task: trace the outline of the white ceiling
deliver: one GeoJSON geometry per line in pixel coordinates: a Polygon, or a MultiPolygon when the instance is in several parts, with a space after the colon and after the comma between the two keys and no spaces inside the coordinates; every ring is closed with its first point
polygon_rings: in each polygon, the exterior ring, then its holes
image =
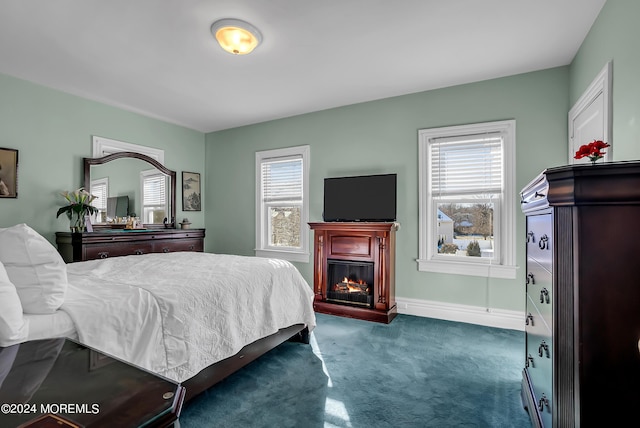
{"type": "Polygon", "coordinates": [[[334,107],[565,65],[570,63],[606,0],[195,0],[0,0],[0,72],[104,103],[204,132],[220,130],[334,107]],[[262,31],[264,42],[249,56],[232,56],[217,46],[210,32],[211,23],[222,18],[237,18],[250,22],[262,31]]]}

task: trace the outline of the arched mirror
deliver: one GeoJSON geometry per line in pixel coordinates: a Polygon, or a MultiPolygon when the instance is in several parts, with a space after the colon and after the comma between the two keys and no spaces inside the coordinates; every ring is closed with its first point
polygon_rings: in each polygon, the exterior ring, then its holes
{"type": "Polygon", "coordinates": [[[122,218],[131,217],[139,217],[146,228],[174,228],[176,211],[176,172],[168,169],[156,160],[144,154],[132,152],[117,152],[100,158],[84,158],[84,177],[85,189],[97,197],[93,204],[99,209],[92,219],[92,225],[96,228],[123,228],[125,222],[122,218]]]}

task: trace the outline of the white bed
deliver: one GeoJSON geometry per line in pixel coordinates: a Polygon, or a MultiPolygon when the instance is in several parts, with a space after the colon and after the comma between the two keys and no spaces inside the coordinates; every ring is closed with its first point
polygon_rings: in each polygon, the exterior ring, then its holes
{"type": "Polygon", "coordinates": [[[206,367],[235,354],[246,345],[294,324],[305,324],[311,329],[316,325],[312,306],[313,292],[297,270],[288,262],[282,260],[202,253],[177,252],[120,257],[69,264],[67,270],[69,285],[61,310],[69,314],[74,322],[80,342],[179,382],[185,381],[206,367]]]}
{"type": "Polygon", "coordinates": [[[77,339],[77,333],[75,325],[69,314],[60,309],[51,314],[24,314],[24,317],[27,321],[29,326],[26,339],[28,341],[63,337],[73,339],[77,339]]]}
{"type": "MultiPolygon", "coordinates": [[[[65,265],[51,244],[25,224],[0,230],[0,346],[45,338],[70,337],[88,346],[179,382],[189,381],[200,386],[200,377],[206,377],[204,384],[229,373],[228,362],[244,348],[262,341],[260,354],[295,334],[308,333],[314,328],[313,291],[292,263],[275,259],[187,252],[125,256],[65,265]],[[226,366],[212,375],[211,366],[226,366]],[[197,376],[204,368],[209,368],[207,372],[197,376]]],[[[251,360],[245,357],[243,364],[234,364],[233,370],[251,360]]]]}

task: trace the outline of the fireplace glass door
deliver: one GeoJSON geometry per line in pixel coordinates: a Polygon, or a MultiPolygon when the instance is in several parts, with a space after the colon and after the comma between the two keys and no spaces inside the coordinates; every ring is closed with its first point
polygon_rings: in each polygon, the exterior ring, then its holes
{"type": "Polygon", "coordinates": [[[340,304],[344,304],[369,308],[373,308],[374,304],[373,298],[374,284],[374,265],[370,262],[360,262],[328,259],[327,262],[328,271],[327,280],[328,280],[326,301],[340,304]]]}

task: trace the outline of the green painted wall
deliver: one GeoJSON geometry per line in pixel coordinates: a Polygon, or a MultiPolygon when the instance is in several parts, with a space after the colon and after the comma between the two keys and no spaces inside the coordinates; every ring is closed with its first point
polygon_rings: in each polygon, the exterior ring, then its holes
{"type": "MultiPolygon", "coordinates": [[[[55,231],[67,230],[67,219],[55,219],[55,212],[62,202],[59,192],[82,186],[82,157],[91,156],[91,136],[95,135],[165,150],[166,165],[178,172],[178,220],[188,216],[195,227],[207,227],[206,250],[214,252],[253,255],[255,227],[255,200],[254,156],[256,151],[305,144],[311,145],[311,221],[320,221],[322,208],[322,179],[327,176],[395,172],[399,178],[398,215],[402,227],[398,233],[397,264],[397,296],[501,309],[522,310],[524,301],[524,272],[519,272],[517,280],[501,280],[418,272],[415,260],[418,254],[418,150],[417,133],[418,129],[505,119],[517,119],[517,189],[521,188],[544,168],[567,163],[567,112],[606,63],[613,59],[613,108],[614,160],[640,159],[640,86],[637,82],[640,66],[636,43],[640,34],[635,18],[640,15],[640,2],[633,0],[608,0],[571,65],[558,68],[343,107],[205,135],[198,132],[84,99],[0,74],[0,147],[19,149],[18,199],[0,199],[0,228],[25,221],[52,241],[55,231]],[[185,213],[181,211],[180,171],[201,172],[204,211],[185,213]]],[[[297,263],[307,281],[312,282],[312,264],[297,263]]],[[[524,237],[524,219],[518,208],[517,234],[524,237]]],[[[524,263],[524,251],[518,246],[517,261],[521,267],[524,263]]]]}
{"type": "MultiPolygon", "coordinates": [[[[311,145],[310,200],[310,221],[322,221],[323,177],[333,176],[384,173],[398,173],[398,221],[402,224],[397,236],[396,295],[400,297],[439,301],[492,308],[522,310],[524,302],[524,272],[518,272],[518,280],[504,280],[418,272],[415,260],[418,256],[418,129],[508,119],[517,120],[517,189],[522,188],[545,167],[567,163],[568,66],[553,69],[359,104],[213,133],[206,135],[207,193],[207,247],[209,251],[253,255],[255,227],[255,181],[254,164],[256,151],[307,144],[311,145]]],[[[296,264],[307,280],[312,283],[312,262],[296,264]]],[[[517,234],[524,237],[524,219],[518,207],[517,234]]],[[[519,246],[517,259],[520,266],[524,265],[524,252],[519,246]]]]}
{"type": "Polygon", "coordinates": [[[612,61],[613,77],[613,137],[612,146],[613,161],[640,159],[640,75],[640,55],[638,45],[640,38],[640,26],[637,21],[640,16],[640,2],[636,0],[608,0],[601,11],[570,67],[570,105],[574,104],[608,61],[612,61]]]}
{"type": "MultiPolygon", "coordinates": [[[[8,76],[0,74],[0,146],[19,150],[18,199],[0,199],[0,228],[25,222],[54,243],[54,232],[68,230],[69,224],[65,216],[56,219],[55,215],[58,207],[63,205],[64,199],[58,194],[65,190],[73,190],[83,185],[82,157],[92,157],[92,136],[98,136],[165,150],[165,166],[178,172],[178,186],[177,216],[179,220],[188,215],[194,227],[204,227],[204,212],[182,213],[180,171],[204,172],[205,135],[199,132],[84,99],[8,76]]],[[[139,180],[134,187],[139,188],[139,180]]]]}

